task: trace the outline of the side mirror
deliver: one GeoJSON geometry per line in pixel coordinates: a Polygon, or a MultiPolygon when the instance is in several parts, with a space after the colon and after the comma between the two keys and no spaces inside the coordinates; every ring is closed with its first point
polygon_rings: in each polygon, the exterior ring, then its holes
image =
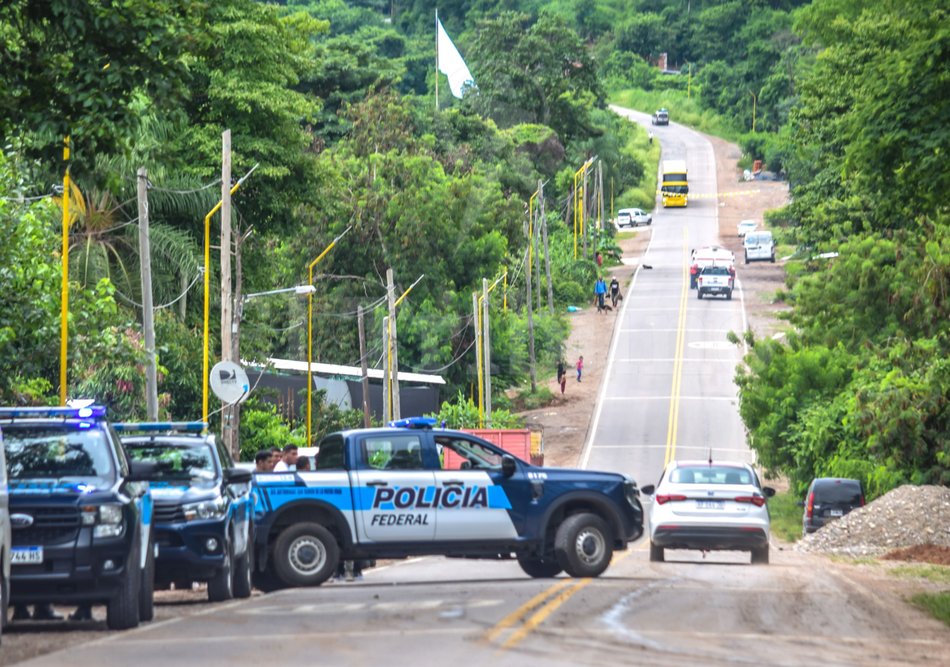
{"type": "Polygon", "coordinates": [[[159,467],[155,462],[141,461],[130,461],[130,473],[126,480],[132,482],[147,482],[153,480],[157,475],[159,467]]]}
{"type": "Polygon", "coordinates": [[[651,484],[640,488],[640,492],[646,495],[651,495],[653,494],[655,490],[655,486],[651,484]]]}
{"type": "Polygon", "coordinates": [[[515,460],[512,456],[508,455],[504,455],[502,458],[502,471],[505,476],[510,477],[514,475],[517,469],[517,465],[515,460]]]}
{"type": "Polygon", "coordinates": [[[460,469],[463,470],[468,470],[472,469],[472,465],[470,461],[466,460],[460,463],[460,469]]]}
{"type": "Polygon", "coordinates": [[[762,488],[763,493],[768,499],[768,497],[772,497],[774,496],[776,492],[774,488],[766,486],[762,488]]]}
{"type": "Polygon", "coordinates": [[[246,469],[233,467],[225,470],[225,479],[228,484],[233,484],[250,483],[252,480],[252,472],[246,469]]]}

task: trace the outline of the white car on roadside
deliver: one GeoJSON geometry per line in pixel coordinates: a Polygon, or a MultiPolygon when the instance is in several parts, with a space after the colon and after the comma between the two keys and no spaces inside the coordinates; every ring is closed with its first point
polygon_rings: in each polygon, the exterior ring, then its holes
{"type": "Polygon", "coordinates": [[[761,231],[755,231],[747,234],[743,241],[745,262],[747,265],[750,261],[765,260],[775,263],[775,245],[773,236],[771,231],[765,230],[761,231]]]}
{"type": "Polygon", "coordinates": [[[657,486],[648,485],[641,488],[641,493],[653,497],[649,512],[651,561],[665,561],[665,549],[750,551],[752,564],[769,563],[769,545],[770,523],[767,499],[775,494],[774,489],[762,486],[754,469],[746,463],[731,461],[671,461],[665,469],[657,486]]]}
{"type": "Polygon", "coordinates": [[[645,225],[650,225],[652,222],[652,216],[643,210],[638,208],[625,208],[618,211],[616,219],[617,228],[621,228],[626,225],[634,227],[645,225]]]}

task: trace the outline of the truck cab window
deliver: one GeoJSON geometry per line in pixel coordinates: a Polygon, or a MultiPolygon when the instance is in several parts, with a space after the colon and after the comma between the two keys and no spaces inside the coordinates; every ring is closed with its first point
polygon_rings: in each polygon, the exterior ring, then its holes
{"type": "Polygon", "coordinates": [[[367,437],[362,443],[363,460],[372,468],[382,470],[417,470],[423,468],[421,439],[416,435],[400,435],[396,436],[367,437]]]}

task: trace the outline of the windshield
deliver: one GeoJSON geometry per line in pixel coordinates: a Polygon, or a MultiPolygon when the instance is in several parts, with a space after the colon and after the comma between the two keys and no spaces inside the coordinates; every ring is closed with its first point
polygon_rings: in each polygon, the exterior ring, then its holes
{"type": "Polygon", "coordinates": [[[98,486],[109,486],[114,478],[114,465],[111,454],[111,446],[104,431],[96,426],[64,424],[44,425],[13,425],[4,427],[3,443],[5,448],[8,476],[12,480],[41,479],[58,481],[64,483],[76,482],[98,486]]]}
{"type": "Polygon", "coordinates": [[[157,467],[155,473],[149,477],[154,482],[162,482],[194,485],[215,480],[217,476],[217,469],[211,447],[204,442],[196,443],[177,443],[153,441],[138,443],[131,443],[125,440],[124,445],[132,460],[155,463],[157,467]]]}
{"type": "Polygon", "coordinates": [[[668,194],[688,194],[689,189],[687,185],[668,185],[664,184],[662,188],[662,192],[668,194]]]}
{"type": "Polygon", "coordinates": [[[681,484],[753,484],[751,473],[747,469],[728,466],[693,466],[676,468],[670,473],[670,482],[681,484]]]}

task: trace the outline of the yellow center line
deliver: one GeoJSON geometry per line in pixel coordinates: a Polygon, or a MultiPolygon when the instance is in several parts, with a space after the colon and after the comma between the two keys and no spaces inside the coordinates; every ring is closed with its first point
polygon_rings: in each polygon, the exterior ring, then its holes
{"type": "MultiPolygon", "coordinates": [[[[514,630],[501,646],[502,650],[510,649],[519,643],[576,593],[581,590],[592,582],[593,578],[584,578],[569,586],[571,580],[562,580],[534,597],[523,605],[500,621],[484,637],[489,641],[493,641],[504,630],[518,622],[522,622],[521,626],[514,630]],[[540,606],[540,607],[527,621],[523,618],[540,606]]],[[[611,562],[611,567],[615,565],[630,555],[633,551],[627,551],[619,554],[615,554],[611,562]]]]}
{"type": "Polygon", "coordinates": [[[678,427],[679,402],[682,375],[687,301],[689,290],[689,280],[688,243],[687,232],[684,228],[684,237],[683,250],[684,254],[683,271],[683,281],[680,300],[680,304],[675,347],[673,372],[668,419],[668,432],[666,442],[664,468],[675,458],[676,443],[678,427]]]}
{"type": "Polygon", "coordinates": [[[570,580],[561,580],[532,598],[498,622],[494,627],[485,634],[485,639],[490,642],[495,640],[499,634],[516,623],[520,621],[538,607],[546,600],[559,591],[569,585],[570,580]]]}

